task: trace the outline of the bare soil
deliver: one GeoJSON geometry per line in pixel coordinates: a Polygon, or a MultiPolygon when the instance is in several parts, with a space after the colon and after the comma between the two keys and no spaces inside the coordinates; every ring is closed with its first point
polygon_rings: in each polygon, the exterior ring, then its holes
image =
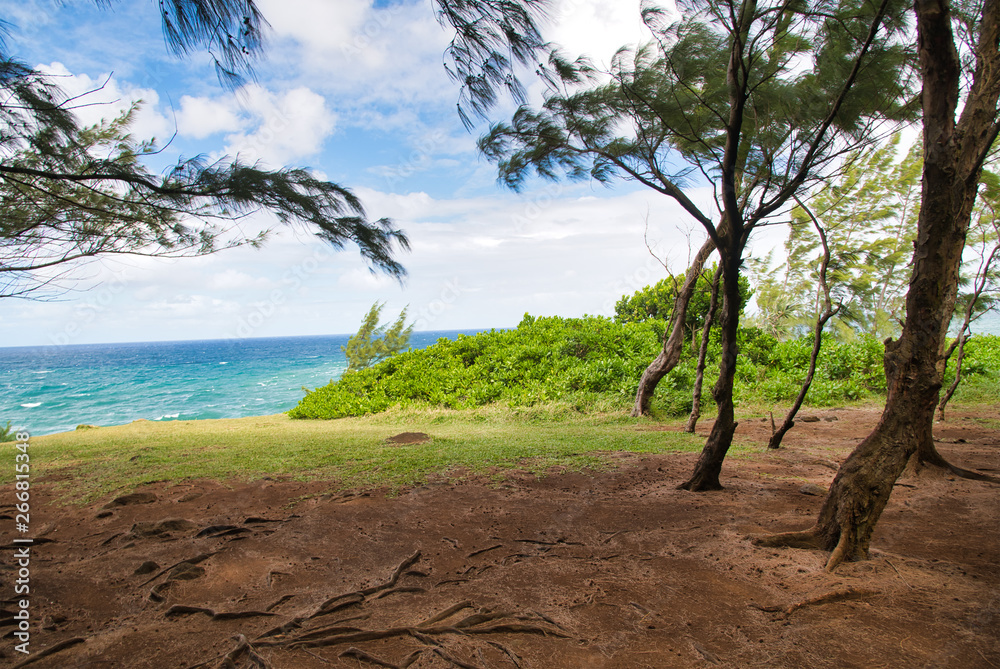
{"type": "MultiPolygon", "coordinates": [[[[102,509],[111,499],[86,507],[55,504],[52,483],[34,488],[32,524],[48,542],[31,547],[30,656],[15,652],[10,616],[1,619],[0,666],[125,668],[258,667],[320,669],[337,667],[486,668],[859,667],[1000,667],[1000,486],[929,472],[902,477],[875,534],[870,560],[842,565],[833,574],[823,571],[826,555],[815,551],[756,548],[747,537],[811,525],[823,500],[815,486],[827,487],[841,462],[878,419],[874,409],[813,412],[820,420],[796,425],[782,449],[726,461],[722,492],[692,493],[674,489],[690,472],[697,455],[612,455],[616,468],[590,473],[555,471],[542,478],[515,471],[498,480],[456,473],[392,495],[380,490],[330,493],[332,483],[287,481],[158,483],[136,491],[150,494],[102,509]]],[[[1000,471],[1000,414],[956,412],[936,429],[939,451],[958,465],[987,472],[1000,471]]],[[[764,444],[771,431],[769,420],[742,421],[737,440],[764,444]]],[[[10,543],[0,555],[4,596],[17,574],[10,543]]],[[[2,608],[11,614],[17,605],[9,599],[2,608]]]]}

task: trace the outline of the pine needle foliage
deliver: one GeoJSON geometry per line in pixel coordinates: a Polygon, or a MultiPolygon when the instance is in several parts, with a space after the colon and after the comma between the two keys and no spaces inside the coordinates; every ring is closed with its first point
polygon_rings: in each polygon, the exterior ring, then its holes
{"type": "Polygon", "coordinates": [[[348,362],[348,372],[363,370],[395,355],[406,349],[415,324],[405,325],[407,311],[406,307],[392,324],[379,325],[380,316],[385,304],[376,303],[370,309],[357,333],[351,337],[346,345],[341,347],[348,362]]]}
{"type": "Polygon", "coordinates": [[[79,125],[73,111],[73,102],[39,73],[13,60],[0,61],[0,206],[5,214],[0,222],[0,297],[36,297],[66,288],[65,281],[82,261],[108,255],[138,255],[172,257],[207,254],[239,244],[259,245],[267,234],[242,235],[239,220],[257,212],[269,212],[280,224],[301,224],[338,249],[353,241],[372,267],[400,279],[406,272],[394,254],[409,247],[407,237],[388,219],[369,220],[359,199],[347,188],[316,178],[306,169],[284,168],[273,170],[228,159],[210,163],[199,157],[182,160],[160,176],[151,172],[143,161],[159,152],[153,142],[137,140],[129,133],[137,108],[133,106],[116,119],[85,128],[79,125]]]}

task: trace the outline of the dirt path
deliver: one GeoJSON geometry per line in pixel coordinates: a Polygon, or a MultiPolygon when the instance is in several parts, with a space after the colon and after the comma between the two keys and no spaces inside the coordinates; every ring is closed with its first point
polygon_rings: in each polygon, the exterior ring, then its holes
{"type": "MultiPolygon", "coordinates": [[[[601,474],[555,473],[541,480],[515,473],[499,484],[472,477],[460,482],[439,480],[390,497],[381,492],[329,495],[327,484],[267,480],[241,485],[204,481],[143,487],[156,501],[115,506],[63,507],[45,502],[46,486],[38,487],[33,522],[51,542],[33,547],[31,656],[64,643],[62,649],[27,666],[35,668],[176,668],[232,666],[306,669],[392,667],[562,668],[665,667],[1000,667],[1000,486],[925,474],[900,480],[874,538],[872,559],[823,573],[824,553],[753,548],[747,535],[805,527],[814,518],[823,497],[802,492],[803,485],[828,486],[837,465],[877,419],[873,410],[843,410],[815,414],[821,419],[793,429],[781,451],[730,459],[723,471],[724,492],[694,494],[674,489],[692,468],[695,455],[615,456],[620,467],[601,474]]],[[[966,467],[1000,471],[1000,416],[956,414],[937,430],[941,452],[966,467]]],[[[770,423],[746,420],[737,434],[740,440],[765,442],[770,423]]],[[[0,666],[14,666],[24,659],[7,632],[0,653],[0,666]]],[[[8,549],[0,567],[6,593],[15,572],[8,549]]]]}

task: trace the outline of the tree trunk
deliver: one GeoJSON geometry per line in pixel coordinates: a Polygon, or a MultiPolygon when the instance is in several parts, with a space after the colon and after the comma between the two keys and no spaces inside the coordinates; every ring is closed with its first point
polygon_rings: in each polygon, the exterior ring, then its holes
{"type": "Polygon", "coordinates": [[[686,433],[694,433],[700,414],[702,392],[708,345],[710,332],[716,308],[722,269],[721,264],[714,275],[709,307],[706,315],[701,337],[701,343],[699,348],[695,382],[692,394],[692,408],[685,429],[686,433]]]}
{"type": "Polygon", "coordinates": [[[716,420],[690,479],[677,488],[692,491],[722,490],[722,486],[719,480],[722,464],[730,446],[737,424],[734,418],[733,392],[738,352],[737,338],[740,308],[739,273],[741,254],[730,249],[728,253],[721,253],[720,265],[723,269],[723,303],[720,327],[722,352],[720,366],[720,374],[712,392],[718,408],[716,420]]]}
{"type": "MultiPolygon", "coordinates": [[[[965,344],[969,337],[968,333],[969,319],[967,315],[966,321],[962,330],[959,334],[956,340],[957,346],[957,353],[955,375],[953,382],[946,391],[937,408],[938,412],[938,420],[945,421],[945,408],[948,403],[960,384],[965,350],[965,344]]],[[[955,347],[951,347],[945,357],[946,364],[955,347]]]]}
{"type": "Polygon", "coordinates": [[[932,438],[933,417],[941,386],[944,344],[956,297],[962,255],[983,160],[999,132],[997,101],[1000,90],[998,39],[1000,35],[1000,0],[985,0],[975,75],[959,124],[955,123],[961,63],[954,45],[947,0],[916,0],[918,50],[923,80],[924,160],[921,207],[904,325],[899,341],[887,341],[885,360],[888,388],[886,406],[878,425],[841,466],[814,526],[809,530],[776,535],[757,540],[762,545],[809,546],[832,550],[826,569],[832,570],[842,561],[866,558],[874,527],[888,501],[894,483],[918,448],[932,438]]]}
{"type": "Polygon", "coordinates": [[[768,449],[776,449],[780,447],[784,436],[794,425],[794,418],[802,405],[813,380],[822,343],[822,333],[826,323],[837,312],[829,310],[823,313],[817,320],[814,330],[814,340],[807,375],[793,404],[787,413],[782,423],[772,434],[768,443],[768,449]]]}
{"type": "Polygon", "coordinates": [[[644,372],[639,383],[631,415],[635,417],[649,415],[652,397],[658,384],[679,362],[683,348],[685,332],[685,322],[688,306],[697,284],[697,280],[708,258],[714,250],[714,243],[708,239],[699,250],[686,273],[684,282],[675,299],[671,328],[664,335],[664,343],[661,351],[644,372]]]}
{"type": "Polygon", "coordinates": [[[794,425],[794,418],[804,401],[813,380],[822,343],[822,333],[826,323],[840,310],[840,305],[833,307],[829,288],[826,278],[831,255],[825,232],[823,228],[811,210],[795,196],[796,202],[800,205],[810,218],[819,235],[822,244],[823,254],[819,271],[820,288],[823,295],[823,311],[818,315],[814,330],[814,339],[807,376],[802,385],[794,403],[787,413],[779,429],[774,430],[772,417],[772,435],[768,444],[768,449],[776,449],[780,447],[783,437],[794,425]]]}

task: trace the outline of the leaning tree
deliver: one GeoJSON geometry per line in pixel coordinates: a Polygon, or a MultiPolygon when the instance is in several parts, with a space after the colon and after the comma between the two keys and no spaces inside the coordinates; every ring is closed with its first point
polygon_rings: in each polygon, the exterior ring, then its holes
{"type": "Polygon", "coordinates": [[[843,561],[867,558],[872,532],[889,499],[894,484],[918,449],[933,448],[933,418],[942,385],[943,355],[948,328],[953,315],[967,235],[983,165],[1000,132],[1000,0],[982,0],[954,9],[947,0],[916,0],[915,5],[918,53],[922,81],[923,137],[922,199],[903,329],[898,340],[888,340],[885,355],[888,392],[885,407],[878,424],[841,466],[812,528],[757,539],[761,545],[818,548],[831,551],[826,567],[830,571],[843,561]],[[971,38],[962,53],[955,44],[955,25],[960,34],[971,38]]]}
{"type": "Polygon", "coordinates": [[[909,112],[906,69],[912,55],[905,42],[906,6],[900,1],[687,0],[678,3],[679,17],[645,6],[642,17],[655,39],[646,46],[620,50],[604,80],[586,63],[553,59],[551,70],[559,76],[540,109],[520,108],[509,123],[495,125],[479,143],[484,154],[498,162],[501,181],[516,190],[532,170],[547,178],[590,178],[606,182],[617,176],[633,180],[677,201],[707,231],[708,241],[697,258],[703,262],[714,245],[722,268],[721,360],[719,377],[712,391],[719,413],[692,477],[680,487],[691,490],[720,489],[719,474],[736,427],[733,399],[740,305],[739,280],[746,247],[753,230],[785,214],[792,196],[813,184],[849,152],[876,138],[884,121],[902,118],[909,112]],[[682,188],[697,179],[713,185],[715,212],[700,207],[682,188]]]}

